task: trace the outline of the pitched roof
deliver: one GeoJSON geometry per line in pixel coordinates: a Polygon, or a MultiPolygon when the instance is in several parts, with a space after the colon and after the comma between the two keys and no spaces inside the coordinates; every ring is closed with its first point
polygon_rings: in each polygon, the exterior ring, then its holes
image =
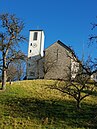
{"type": "Polygon", "coordinates": [[[63,47],[67,49],[68,51],[73,52],[73,51],[70,47],[66,45],[62,42],[59,40],[56,42],[59,44],[63,47]]]}
{"type": "Polygon", "coordinates": [[[46,49],[50,48],[50,47],[56,43],[57,43],[69,51],[73,53],[73,51],[70,47],[66,45],[62,42],[59,40],[58,41],[54,43],[47,48],[46,49]]]}
{"type": "Polygon", "coordinates": [[[73,55],[74,55],[75,58],[77,58],[73,49],[66,45],[62,42],[59,40],[47,48],[44,50],[46,50],[56,43],[57,43],[66,49],[73,55]]]}

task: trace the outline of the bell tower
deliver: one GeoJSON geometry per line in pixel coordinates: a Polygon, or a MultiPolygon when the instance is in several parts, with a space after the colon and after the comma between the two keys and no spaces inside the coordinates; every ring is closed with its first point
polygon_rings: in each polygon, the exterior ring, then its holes
{"type": "Polygon", "coordinates": [[[42,57],[43,57],[44,43],[44,34],[43,30],[30,30],[29,42],[28,51],[28,57],[31,57],[39,55],[42,57]]]}
{"type": "Polygon", "coordinates": [[[41,60],[44,55],[44,34],[43,30],[30,30],[29,40],[28,49],[28,55],[27,70],[27,79],[35,79],[40,78],[40,75],[43,76],[42,73],[40,73],[40,71],[42,72],[43,71],[39,69],[43,69],[42,68],[41,64],[42,66],[41,60]]]}

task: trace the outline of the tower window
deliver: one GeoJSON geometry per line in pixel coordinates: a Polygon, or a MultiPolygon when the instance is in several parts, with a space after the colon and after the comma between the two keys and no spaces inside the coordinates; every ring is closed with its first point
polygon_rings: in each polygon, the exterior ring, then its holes
{"type": "Polygon", "coordinates": [[[31,54],[31,49],[30,52],[31,54]]]}
{"type": "Polygon", "coordinates": [[[32,43],[29,45],[32,46],[32,43]]]}
{"type": "Polygon", "coordinates": [[[37,40],[38,33],[36,32],[34,32],[33,40],[37,40]]]}

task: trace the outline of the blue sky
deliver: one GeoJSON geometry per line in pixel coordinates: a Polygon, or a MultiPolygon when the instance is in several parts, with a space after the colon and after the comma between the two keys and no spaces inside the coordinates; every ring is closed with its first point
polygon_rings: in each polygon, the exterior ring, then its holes
{"type": "MultiPolygon", "coordinates": [[[[52,44],[58,40],[60,40],[67,45],[72,46],[79,58],[83,57],[81,56],[84,50],[85,58],[89,55],[93,56],[93,58],[97,51],[97,47],[96,45],[92,45],[89,49],[88,46],[88,38],[90,34],[95,33],[97,32],[96,30],[91,30],[92,26],[91,27],[91,23],[93,23],[97,21],[96,15],[97,17],[97,0],[0,0],[0,13],[4,13],[7,12],[12,14],[16,14],[16,16],[23,20],[24,20],[25,26],[23,32],[26,37],[29,37],[29,30],[38,29],[43,29],[45,33],[45,48],[52,44]]],[[[27,43],[22,46],[24,52],[27,54],[27,49],[28,45],[27,43]]]]}

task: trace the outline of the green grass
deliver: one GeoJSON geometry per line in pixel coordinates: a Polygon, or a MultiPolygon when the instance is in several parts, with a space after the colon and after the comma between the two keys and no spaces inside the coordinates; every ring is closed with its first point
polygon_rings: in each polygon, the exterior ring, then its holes
{"type": "Polygon", "coordinates": [[[49,89],[46,85],[51,85],[55,82],[54,81],[48,80],[49,81],[43,80],[34,80],[32,82],[31,80],[27,81],[15,82],[11,85],[7,84],[6,89],[5,91],[0,91],[0,129],[97,129],[97,93],[96,89],[93,95],[88,97],[83,101],[82,102],[82,110],[79,111],[76,109],[75,102],[72,98],[68,96],[64,96],[63,94],[58,91],[49,89]]]}

